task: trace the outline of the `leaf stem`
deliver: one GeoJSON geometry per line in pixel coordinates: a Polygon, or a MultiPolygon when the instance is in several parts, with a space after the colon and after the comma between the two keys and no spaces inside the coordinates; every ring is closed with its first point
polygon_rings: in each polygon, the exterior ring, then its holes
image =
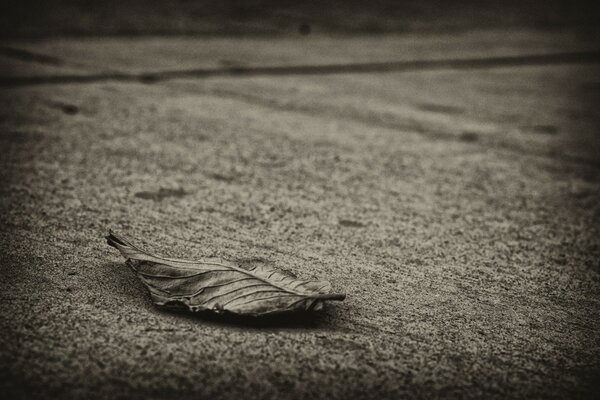
{"type": "Polygon", "coordinates": [[[331,293],[329,294],[321,294],[313,296],[309,296],[322,300],[337,300],[342,301],[346,298],[346,294],[340,293],[331,293]]]}

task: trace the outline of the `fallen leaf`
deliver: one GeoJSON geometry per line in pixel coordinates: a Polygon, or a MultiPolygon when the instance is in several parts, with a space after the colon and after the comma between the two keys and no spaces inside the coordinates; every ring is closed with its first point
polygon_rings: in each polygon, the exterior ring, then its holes
{"type": "Polygon", "coordinates": [[[246,268],[234,262],[217,258],[208,258],[196,261],[190,261],[163,257],[152,254],[140,249],[127,240],[111,231],[106,238],[109,245],[118,249],[126,259],[126,264],[130,266],[150,292],[153,302],[160,307],[175,304],[184,306],[193,311],[203,311],[228,312],[247,315],[261,315],[299,310],[317,310],[322,308],[324,300],[344,300],[345,294],[331,293],[330,282],[299,279],[289,272],[260,264],[246,268]]]}

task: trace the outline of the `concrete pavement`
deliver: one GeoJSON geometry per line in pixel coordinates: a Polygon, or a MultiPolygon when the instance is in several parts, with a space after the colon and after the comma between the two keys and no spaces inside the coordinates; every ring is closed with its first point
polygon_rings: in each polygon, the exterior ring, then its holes
{"type": "MultiPolygon", "coordinates": [[[[597,390],[599,309],[600,203],[597,63],[356,74],[189,78],[150,83],[113,81],[3,86],[0,110],[0,139],[2,143],[1,247],[0,387],[14,398],[127,398],[455,398],[592,397],[597,390]],[[102,239],[110,226],[156,252],[189,258],[216,255],[239,259],[259,257],[302,276],[328,280],[348,297],[320,314],[254,322],[170,313],[155,309],[143,287],[102,239]]],[[[211,67],[324,64],[471,57],[495,57],[597,50],[596,43],[575,34],[521,31],[507,35],[489,31],[458,35],[316,36],[301,39],[169,38],[62,39],[6,42],[0,55],[1,77],[21,78],[144,72],[211,67]]]]}

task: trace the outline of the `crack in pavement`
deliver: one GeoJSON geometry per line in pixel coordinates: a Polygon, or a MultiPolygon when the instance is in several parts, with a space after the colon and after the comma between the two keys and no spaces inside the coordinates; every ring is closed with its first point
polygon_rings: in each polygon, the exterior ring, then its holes
{"type": "MultiPolygon", "coordinates": [[[[25,62],[34,63],[56,67],[73,67],[90,71],[96,71],[95,77],[96,76],[104,75],[109,76],[121,73],[120,72],[109,68],[101,68],[82,62],[62,59],[58,57],[35,52],[20,48],[5,46],[0,46],[0,56],[25,62]]],[[[9,80],[13,78],[8,77],[4,78],[0,76],[0,80],[6,79],[9,80]]],[[[50,78],[55,77],[53,76],[46,76],[50,78]]],[[[64,75],[55,75],[60,76],[64,75]]]]}
{"type": "Polygon", "coordinates": [[[4,47],[0,47],[0,55],[17,60],[36,63],[48,65],[59,66],[64,65],[64,61],[56,57],[38,53],[35,53],[24,49],[2,46],[4,47]]]}
{"type": "MultiPolygon", "coordinates": [[[[591,51],[543,54],[474,58],[438,59],[367,63],[315,65],[266,66],[247,67],[237,66],[218,68],[205,68],[135,73],[117,72],[83,75],[62,75],[18,77],[0,77],[0,86],[22,86],[48,84],[89,83],[112,81],[151,83],[174,79],[189,78],[206,78],[218,76],[248,77],[257,76],[315,75],[338,74],[407,72],[416,71],[486,69],[503,67],[540,66],[572,64],[600,63],[600,50],[591,51]]],[[[10,55],[40,62],[40,57],[46,57],[45,62],[55,59],[53,57],[37,55],[28,52],[10,48],[0,48],[0,53],[10,55]]]]}

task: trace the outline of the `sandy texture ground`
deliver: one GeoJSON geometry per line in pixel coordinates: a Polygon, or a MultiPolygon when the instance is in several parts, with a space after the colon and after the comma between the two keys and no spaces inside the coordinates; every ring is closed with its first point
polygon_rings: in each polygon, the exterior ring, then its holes
{"type": "Polygon", "coordinates": [[[598,64],[582,63],[390,72],[174,79],[149,84],[111,80],[7,85],[7,78],[154,72],[179,68],[316,64],[523,55],[595,50],[596,43],[575,34],[522,31],[440,35],[234,39],[166,38],[66,39],[3,43],[0,65],[4,85],[0,99],[1,193],[0,391],[16,398],[315,398],[571,398],[597,395],[599,373],[600,165],[598,64]],[[324,313],[262,321],[222,319],[158,311],[137,279],[102,238],[110,227],[159,253],[189,258],[216,255],[237,259],[257,257],[308,278],[326,279],[349,296],[343,303],[331,303],[324,313]]]}

